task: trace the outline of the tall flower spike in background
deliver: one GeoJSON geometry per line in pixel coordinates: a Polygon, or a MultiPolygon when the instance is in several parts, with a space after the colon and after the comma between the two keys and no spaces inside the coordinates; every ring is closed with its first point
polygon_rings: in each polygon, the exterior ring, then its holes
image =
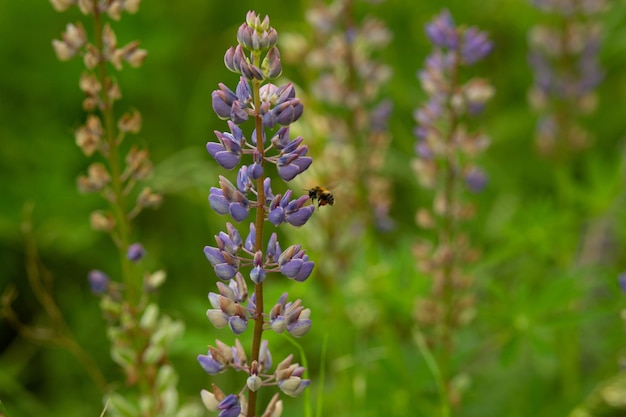
{"type": "Polygon", "coordinates": [[[430,295],[417,301],[416,320],[426,333],[428,342],[432,345],[446,391],[442,395],[447,404],[460,402],[460,394],[452,382],[457,375],[450,362],[454,344],[454,331],[468,323],[474,315],[472,281],[465,267],[477,258],[476,251],[472,249],[461,223],[472,217],[474,210],[468,199],[468,194],[481,191],[487,183],[487,175],[474,161],[489,144],[488,138],[480,132],[470,133],[463,121],[480,112],[495,92],[485,79],[473,78],[461,83],[462,70],[482,60],[493,48],[486,34],[473,27],[456,26],[449,12],[445,9],[426,26],[426,34],[434,47],[418,77],[428,97],[427,101],[415,111],[414,116],[417,122],[415,151],[417,155],[413,167],[421,185],[434,191],[432,207],[419,209],[416,219],[419,226],[432,231],[432,239],[419,242],[414,248],[420,271],[433,279],[430,295]]]}
{"type": "Polygon", "coordinates": [[[326,163],[317,165],[312,174],[317,182],[304,184],[306,188],[317,185],[325,186],[336,195],[339,206],[354,208],[350,210],[335,210],[331,216],[317,218],[318,232],[307,239],[319,250],[331,254],[320,268],[320,277],[328,287],[334,284],[338,271],[348,270],[355,256],[354,243],[372,226],[379,231],[387,232],[393,229],[394,223],[390,216],[392,200],[392,185],[386,165],[387,151],[391,142],[388,123],[393,107],[391,100],[384,97],[385,88],[392,74],[391,68],[378,57],[392,40],[391,32],[380,19],[370,15],[360,17],[356,9],[358,4],[370,2],[351,0],[334,0],[330,3],[316,2],[307,10],[306,18],[313,31],[309,40],[300,34],[290,34],[285,43],[287,47],[286,58],[304,70],[303,77],[310,79],[311,101],[315,106],[310,115],[308,128],[319,140],[321,153],[315,155],[326,163]],[[305,67],[297,64],[306,61],[305,67]]]}
{"type": "Polygon", "coordinates": [[[536,146],[541,153],[560,159],[566,158],[571,154],[589,146],[592,139],[589,132],[579,124],[580,117],[593,112],[597,103],[595,89],[602,80],[603,72],[598,61],[599,50],[601,45],[602,29],[597,17],[609,7],[605,0],[580,1],[576,0],[532,0],[533,5],[554,18],[550,23],[538,24],[531,31],[529,35],[530,50],[529,61],[534,71],[534,82],[529,94],[531,104],[540,114],[536,129],[536,146]]]}
{"type": "MultiPolygon", "coordinates": [[[[233,347],[216,340],[216,346],[209,346],[207,354],[198,355],[199,365],[210,375],[218,374],[229,368],[246,373],[247,377],[238,392],[226,395],[219,387],[201,391],[202,400],[209,411],[220,411],[220,417],[257,415],[257,390],[274,384],[288,396],[298,396],[311,382],[304,378],[305,369],[292,361],[292,354],[280,362],[272,373],[272,360],[267,341],[262,338],[263,331],[270,329],[278,333],[287,332],[296,337],[306,334],[311,327],[310,310],[303,306],[301,300],[289,301],[285,292],[269,311],[265,310],[263,286],[268,273],[278,273],[289,279],[301,282],[309,278],[314,266],[299,243],[282,249],[274,232],[265,243],[263,231],[267,221],[276,227],[286,222],[296,227],[304,225],[315,211],[315,206],[308,204],[308,194],[293,199],[291,189],[279,194],[273,194],[268,166],[274,165],[278,176],[284,181],[290,181],[309,167],[312,161],[302,137],[290,138],[289,126],[302,116],[303,106],[291,83],[278,86],[268,82],[282,73],[279,50],[276,46],[278,35],[275,29],[269,26],[269,17],[262,18],[251,10],[237,32],[238,45],[227,50],[224,57],[225,66],[231,71],[240,74],[240,79],[234,91],[222,83],[212,94],[212,105],[216,114],[228,124],[228,132],[215,131],[217,142],[207,142],[207,150],[224,169],[232,170],[238,167],[236,178],[232,181],[221,175],[218,187],[212,187],[208,198],[211,208],[220,214],[227,214],[239,224],[254,211],[254,221],[249,224],[248,233],[244,240],[234,224],[226,223],[226,230],[215,235],[216,246],[206,246],[203,251],[219,279],[216,293],[209,293],[210,308],[206,316],[217,329],[227,327],[237,336],[247,330],[249,322],[253,322],[253,339],[249,358],[238,339],[233,347]],[[254,294],[248,295],[248,277],[254,286],[254,294]]],[[[276,392],[261,415],[278,417],[282,410],[282,402],[276,392]]]]}
{"type": "Polygon", "coordinates": [[[146,186],[137,191],[137,186],[151,174],[152,167],[147,150],[134,145],[125,147],[124,139],[129,132],[135,134],[140,131],[142,119],[138,110],[128,112],[116,119],[114,103],[121,98],[121,88],[110,72],[112,67],[119,71],[127,64],[133,67],[140,67],[148,52],[140,48],[137,40],[120,47],[113,27],[104,19],[120,20],[123,12],[134,13],[138,11],[139,1],[88,1],[52,0],[54,8],[60,12],[76,5],[84,15],[90,15],[93,20],[93,42],[89,41],[83,23],[68,24],[61,40],[53,40],[53,47],[59,59],[65,61],[77,55],[82,56],[85,67],[79,85],[86,96],[82,107],[88,114],[86,122],[75,131],[76,143],[88,158],[98,153],[105,162],[94,162],[87,168],[87,174],[78,178],[78,190],[83,193],[98,193],[107,201],[109,208],[92,212],[91,221],[93,229],[108,232],[120,253],[123,284],[113,280],[104,272],[95,269],[88,274],[88,280],[93,292],[101,297],[100,305],[107,322],[107,334],[111,342],[111,357],[123,370],[129,390],[111,391],[108,396],[108,414],[116,416],[170,416],[185,417],[198,416],[202,411],[198,404],[179,407],[177,388],[178,376],[167,359],[170,346],[184,331],[184,324],[160,313],[159,308],[151,299],[151,295],[165,280],[165,271],[147,272],[140,263],[147,253],[141,244],[132,241],[131,222],[144,208],[156,208],[163,197],[146,186]]]}

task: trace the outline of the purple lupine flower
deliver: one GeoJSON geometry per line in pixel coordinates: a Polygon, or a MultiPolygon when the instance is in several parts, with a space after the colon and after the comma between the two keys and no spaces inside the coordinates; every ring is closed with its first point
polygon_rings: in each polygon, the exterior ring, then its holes
{"type": "Polygon", "coordinates": [[[243,220],[247,217],[248,213],[249,202],[243,193],[241,193],[229,180],[220,175],[220,189],[212,187],[210,191],[209,200],[210,206],[219,214],[230,214],[232,218],[239,222],[243,220]]]}
{"type": "Polygon", "coordinates": [[[263,267],[263,259],[261,251],[257,251],[254,256],[254,266],[250,273],[250,277],[252,281],[256,284],[258,284],[264,281],[266,274],[265,270],[263,267]]]}
{"type": "Polygon", "coordinates": [[[310,309],[303,307],[300,299],[293,302],[287,302],[287,293],[283,293],[270,312],[270,328],[277,333],[281,333],[286,330],[295,337],[300,337],[307,333],[310,329],[312,322],[309,317],[311,312],[310,309]]]}
{"type": "Polygon", "coordinates": [[[286,379],[284,379],[278,382],[279,389],[287,395],[293,397],[298,397],[311,383],[311,381],[307,379],[302,379],[297,376],[293,376],[286,379]]]}
{"type": "Polygon", "coordinates": [[[242,305],[230,297],[235,297],[239,295],[238,293],[233,294],[227,293],[224,295],[210,292],[208,297],[213,309],[208,309],[206,312],[207,317],[216,328],[222,328],[228,325],[235,334],[242,334],[246,329],[249,316],[248,310],[242,305]]]}
{"type": "Polygon", "coordinates": [[[127,249],[127,259],[131,260],[133,262],[137,262],[141,260],[145,254],[145,250],[141,244],[139,243],[135,243],[130,245],[127,249]]]}
{"type": "Polygon", "coordinates": [[[256,238],[256,228],[254,224],[255,223],[250,223],[249,232],[245,240],[244,247],[248,252],[254,252],[255,248],[256,238]]]}
{"type": "Polygon", "coordinates": [[[91,290],[95,294],[103,294],[107,292],[110,284],[110,278],[103,272],[99,270],[91,270],[88,274],[88,280],[91,290]]]}
{"type": "Polygon", "coordinates": [[[277,163],[279,177],[286,181],[290,181],[298,175],[308,169],[312,162],[312,158],[303,156],[307,153],[308,148],[305,144],[291,153],[279,157],[277,163]]]}
{"type": "Polygon", "coordinates": [[[231,118],[231,113],[233,104],[237,99],[237,97],[233,91],[229,89],[225,84],[219,83],[219,90],[215,90],[212,94],[212,106],[214,111],[218,116],[221,119],[225,120],[231,118]]]}
{"type": "Polygon", "coordinates": [[[461,52],[464,62],[469,65],[473,64],[481,60],[492,51],[493,45],[491,41],[489,41],[487,34],[474,27],[469,27],[464,33],[461,52]]]}
{"type": "Polygon", "coordinates": [[[247,193],[254,188],[254,187],[248,174],[248,166],[244,165],[239,169],[237,176],[237,187],[243,194],[247,193]]]}
{"type": "Polygon", "coordinates": [[[238,270],[240,261],[238,257],[228,253],[215,247],[205,246],[204,251],[205,255],[213,267],[216,274],[221,280],[227,281],[235,277],[238,270]]]}
{"type": "Polygon", "coordinates": [[[268,242],[266,253],[266,262],[271,263],[277,262],[279,257],[282,252],[281,251],[280,245],[277,239],[277,233],[272,233],[268,242]]]}
{"type": "Polygon", "coordinates": [[[561,24],[537,24],[529,33],[530,51],[528,61],[534,72],[534,81],[529,94],[531,105],[540,113],[539,118],[547,120],[552,118],[553,128],[549,129],[542,122],[538,123],[535,135],[535,140],[539,150],[546,155],[561,155],[581,150],[590,143],[591,134],[578,124],[576,118],[591,113],[595,107],[594,91],[604,77],[604,72],[599,63],[598,56],[601,44],[602,28],[598,14],[606,9],[610,3],[603,0],[538,0],[533,2],[536,7],[547,13],[554,13],[560,15],[561,24]]]}
{"type": "MultiPolygon", "coordinates": [[[[206,246],[203,251],[219,279],[230,283],[217,282],[219,293],[210,292],[208,296],[211,308],[206,311],[207,317],[216,328],[229,327],[234,334],[244,333],[251,318],[268,316],[257,309],[256,291],[248,297],[248,290],[239,266],[250,267],[249,277],[256,286],[261,286],[268,272],[281,272],[292,280],[303,281],[309,277],[314,265],[298,244],[282,252],[275,232],[270,236],[265,253],[256,245],[257,233],[263,235],[263,220],[278,225],[285,222],[295,226],[303,226],[316,209],[308,203],[308,195],[291,200],[292,190],[275,196],[272,191],[270,178],[265,178],[265,163],[275,164],[280,177],[287,182],[307,169],[313,160],[306,156],[308,149],[301,136],[290,141],[288,126],[302,115],[303,105],[290,82],[279,87],[266,81],[279,75],[282,70],[275,29],[269,27],[269,18],[262,19],[253,12],[248,12],[245,23],[238,30],[239,45],[226,51],[224,61],[226,68],[241,75],[234,92],[223,84],[212,94],[212,104],[217,116],[228,121],[230,132],[215,132],[218,142],[207,143],[207,150],[221,166],[227,169],[237,169],[236,186],[220,175],[219,188],[212,187],[208,198],[211,206],[218,214],[228,214],[237,222],[244,221],[250,208],[268,217],[257,216],[257,223],[250,223],[248,235],[243,241],[237,229],[231,223],[227,223],[227,232],[220,232],[215,236],[216,246],[206,246]],[[239,126],[251,117],[262,122],[262,129],[257,131],[256,125],[247,140],[239,126]],[[271,137],[271,145],[266,147],[268,129],[277,125],[283,126],[271,137]],[[251,155],[251,162],[242,163],[242,159],[251,155]]],[[[266,385],[267,376],[258,372],[271,366],[271,358],[266,339],[259,342],[258,359],[248,364],[242,345],[237,339],[235,347],[228,347],[218,341],[218,349],[209,347],[209,355],[199,355],[198,360],[205,371],[212,374],[220,372],[228,366],[248,372],[247,386],[252,392],[266,385]]],[[[285,297],[280,315],[285,330],[298,337],[306,333],[311,327],[310,310],[302,307],[301,302],[287,303],[285,297]]],[[[202,391],[203,400],[210,410],[220,409],[220,417],[238,417],[241,410],[238,397],[233,394],[225,397],[217,387],[213,393],[202,391]]],[[[299,381],[304,369],[296,365],[281,374],[282,389],[290,395],[298,394],[311,382],[299,381]]],[[[255,331],[260,323],[254,319],[255,331]]]]}
{"type": "Polygon", "coordinates": [[[457,47],[459,42],[459,37],[452,17],[449,11],[444,9],[439,15],[428,24],[426,26],[426,33],[433,44],[439,47],[453,49],[457,47]]]}
{"type": "Polygon", "coordinates": [[[304,374],[306,370],[305,368],[296,363],[292,365],[291,362],[293,355],[291,354],[286,358],[277,366],[275,374],[279,389],[289,396],[296,397],[307,387],[309,386],[311,381],[306,379],[301,378],[304,374]]]}
{"type": "Polygon", "coordinates": [[[270,204],[269,209],[268,219],[273,225],[277,226],[286,221],[294,226],[301,226],[305,224],[314,212],[315,208],[311,205],[305,206],[305,203],[309,200],[308,195],[302,196],[295,200],[289,201],[292,194],[292,190],[287,190],[284,195],[277,194],[270,204]]]}
{"type": "Polygon", "coordinates": [[[208,374],[213,375],[219,374],[225,370],[225,364],[214,358],[210,349],[206,355],[198,355],[197,359],[201,366],[208,374]]]}
{"type": "Polygon", "coordinates": [[[301,245],[297,244],[289,247],[281,253],[278,260],[278,264],[280,268],[280,272],[288,278],[301,282],[306,280],[310,275],[314,266],[314,262],[308,260],[308,256],[306,255],[305,251],[301,249],[301,245]]]}
{"type": "Polygon", "coordinates": [[[488,178],[485,172],[481,169],[477,167],[471,167],[465,174],[465,182],[469,190],[473,192],[479,192],[483,190],[487,184],[488,178]]]}
{"type": "Polygon", "coordinates": [[[241,407],[238,400],[237,396],[233,394],[230,394],[219,403],[218,408],[220,410],[219,417],[239,417],[241,411],[241,407]]]}
{"type": "Polygon", "coordinates": [[[206,146],[207,150],[216,160],[221,166],[227,169],[231,169],[239,164],[242,154],[242,144],[245,140],[239,127],[229,120],[228,122],[232,133],[215,131],[214,132],[220,143],[208,142],[206,146]]]}

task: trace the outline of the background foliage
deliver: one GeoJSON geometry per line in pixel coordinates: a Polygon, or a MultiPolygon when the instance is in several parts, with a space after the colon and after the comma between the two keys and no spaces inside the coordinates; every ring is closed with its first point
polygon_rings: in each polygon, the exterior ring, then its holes
{"type": "MultiPolygon", "coordinates": [[[[532,144],[536,118],[525,98],[533,76],[527,64],[527,32],[542,16],[525,1],[507,0],[406,1],[391,0],[380,4],[357,3],[356,15],[376,15],[393,31],[393,43],[378,57],[394,70],[386,92],[395,105],[390,124],[393,139],[387,164],[395,195],[392,214],[398,228],[383,236],[373,232],[353,243],[356,260],[347,272],[331,277],[331,285],[312,279],[289,290],[313,309],[314,329],[300,341],[307,353],[315,392],[323,390],[324,415],[332,410],[335,416],[435,415],[435,386],[412,338],[414,297],[427,292],[427,282],[416,270],[410,247],[421,232],[414,223],[415,209],[429,202],[410,169],[414,141],[412,111],[424,97],[415,75],[430,49],[422,28],[443,6],[448,8],[458,23],[475,25],[489,32],[496,50],[476,71],[491,80],[498,92],[480,120],[493,142],[482,161],[491,179],[487,189],[477,197],[478,215],[470,226],[473,241],[483,253],[474,270],[479,297],[476,321],[460,334],[456,361],[467,373],[469,387],[458,416],[566,416],[602,383],[618,374],[620,351],[626,344],[619,312],[626,302],[615,278],[626,266],[625,167],[624,126],[626,98],[626,1],[615,0],[602,19],[606,34],[600,57],[607,75],[599,90],[599,110],[582,122],[595,134],[593,146],[565,165],[538,156],[532,144]],[[328,337],[327,361],[320,360],[323,338],[328,337]],[[323,386],[317,376],[322,366],[327,374],[323,386]]],[[[219,81],[234,85],[235,76],[224,72],[222,58],[247,10],[268,14],[277,31],[311,33],[303,17],[307,1],[221,2],[191,0],[183,2],[143,2],[139,13],[120,21],[118,33],[121,43],[138,38],[150,54],[142,69],[122,71],[119,77],[125,96],[120,107],[137,106],[145,119],[140,141],[148,143],[155,166],[154,186],[167,194],[162,208],[141,215],[136,232],[148,250],[148,261],[169,273],[159,301],[164,310],[187,323],[186,335],[176,343],[172,359],[181,374],[180,395],[194,398],[209,381],[194,357],[218,336],[204,315],[215,277],[201,250],[224,223],[207,205],[207,196],[219,170],[204,148],[214,129],[223,128],[211,110],[210,94],[219,81]]],[[[50,46],[68,22],[80,19],[77,10],[58,15],[47,2],[4,2],[0,4],[0,49],[3,75],[0,80],[0,290],[12,283],[20,292],[14,307],[27,324],[46,324],[46,317],[26,278],[28,239],[35,239],[43,266],[51,273],[55,297],[79,344],[92,356],[110,382],[120,378],[110,359],[97,299],[90,294],[85,274],[93,267],[115,272],[116,252],[106,236],[90,230],[87,215],[101,204],[96,195],[79,196],[74,180],[89,164],[73,141],[72,130],[83,121],[78,84],[80,62],[58,63],[50,46]],[[21,233],[27,205],[32,205],[32,237],[21,233]]],[[[64,349],[28,342],[4,322],[0,323],[0,398],[10,416],[97,416],[102,408],[101,395],[74,357],[64,349]]],[[[332,222],[333,210],[360,210],[364,207],[343,207],[339,198],[334,207],[324,207],[317,213],[340,234],[350,233],[332,222]]],[[[307,68],[285,65],[283,72],[298,84],[305,82],[307,68]]],[[[298,400],[287,400],[285,416],[299,415],[298,400]]],[[[333,254],[310,253],[311,258],[320,263],[333,254]]],[[[275,339],[276,358],[287,342],[275,339]]]]}

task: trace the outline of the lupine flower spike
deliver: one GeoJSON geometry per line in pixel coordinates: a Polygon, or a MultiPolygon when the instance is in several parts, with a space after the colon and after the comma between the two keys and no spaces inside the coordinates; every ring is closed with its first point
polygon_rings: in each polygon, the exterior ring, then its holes
{"type": "MultiPolygon", "coordinates": [[[[486,80],[477,78],[461,82],[463,69],[479,62],[488,55],[493,46],[486,33],[474,27],[456,26],[450,13],[446,9],[426,25],[426,35],[434,46],[433,51],[426,59],[425,68],[417,73],[422,86],[429,99],[415,111],[416,129],[415,158],[412,164],[421,186],[434,191],[432,209],[421,208],[415,219],[423,229],[434,229],[437,242],[424,240],[416,244],[415,253],[420,271],[433,279],[430,295],[417,300],[415,318],[428,334],[431,343],[439,351],[437,357],[444,362],[452,350],[452,332],[457,328],[468,323],[473,316],[473,295],[471,289],[472,280],[463,266],[475,260],[476,251],[471,249],[461,227],[462,221],[469,219],[474,211],[468,200],[469,193],[477,193],[484,189],[488,182],[487,173],[475,163],[477,156],[488,146],[489,140],[481,132],[469,133],[462,122],[480,113],[495,91],[486,80]]],[[[454,371],[448,368],[444,385],[453,389],[449,383],[454,371]]],[[[445,392],[445,398],[459,398],[459,392],[445,392]]]]}
{"type": "MultiPolygon", "coordinates": [[[[255,221],[250,223],[244,240],[235,225],[227,222],[226,230],[215,235],[215,246],[205,246],[204,253],[216,274],[218,292],[210,292],[208,297],[212,308],[207,310],[207,318],[218,329],[227,327],[237,336],[251,327],[255,327],[250,359],[238,339],[233,347],[216,340],[216,346],[209,346],[207,354],[198,355],[198,363],[208,374],[213,375],[232,369],[247,373],[239,394],[224,394],[215,384],[212,391],[202,390],[201,397],[208,410],[219,411],[219,417],[257,415],[257,391],[275,384],[287,396],[297,396],[310,384],[310,380],[302,378],[306,370],[297,364],[291,364],[291,354],[271,373],[272,360],[267,341],[262,339],[263,331],[287,332],[296,337],[304,336],[311,327],[310,310],[302,306],[302,300],[290,302],[286,292],[268,314],[264,310],[263,287],[268,274],[280,274],[291,280],[302,282],[311,276],[314,265],[300,244],[290,245],[283,251],[275,233],[264,243],[263,230],[266,225],[276,227],[286,223],[298,227],[304,226],[315,211],[315,207],[307,203],[309,195],[294,196],[292,190],[273,193],[270,174],[273,170],[285,182],[290,181],[309,168],[312,162],[302,136],[290,138],[289,125],[299,119],[303,111],[303,104],[296,96],[294,87],[290,82],[278,87],[270,82],[282,73],[279,50],[276,46],[278,34],[269,24],[269,17],[262,18],[251,10],[237,32],[238,45],[227,50],[223,59],[227,69],[240,75],[239,81],[234,90],[220,83],[212,95],[213,110],[219,118],[227,121],[228,131],[214,131],[217,141],[208,142],[205,149],[226,170],[236,170],[236,178],[231,180],[220,174],[217,187],[212,187],[208,198],[210,207],[219,214],[227,215],[237,223],[244,222],[252,212],[255,221]],[[249,296],[248,281],[255,287],[249,296]],[[242,394],[247,389],[247,398],[242,394]]],[[[278,417],[283,409],[277,393],[268,404],[263,415],[278,417]]]]}

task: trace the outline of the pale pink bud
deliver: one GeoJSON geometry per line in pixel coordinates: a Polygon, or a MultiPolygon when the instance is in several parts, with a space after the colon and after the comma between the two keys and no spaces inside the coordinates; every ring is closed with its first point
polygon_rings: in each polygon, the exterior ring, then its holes
{"type": "Polygon", "coordinates": [[[50,0],[53,7],[56,11],[61,12],[66,10],[70,7],[76,3],[76,0],[50,0]]]}
{"type": "Polygon", "coordinates": [[[139,8],[140,2],[142,0],[124,0],[124,8],[128,13],[133,14],[137,12],[139,8]]]}
{"type": "Polygon", "coordinates": [[[131,66],[135,68],[140,67],[143,63],[148,53],[145,49],[136,49],[131,53],[126,56],[126,60],[131,66]]]}
{"type": "Polygon", "coordinates": [[[113,20],[118,21],[120,20],[123,7],[122,2],[119,0],[114,0],[108,7],[107,13],[113,20]]]}
{"type": "Polygon", "coordinates": [[[110,213],[106,213],[101,211],[93,211],[90,216],[90,223],[93,230],[100,231],[104,231],[108,232],[113,230],[115,223],[113,217],[110,213]]]}
{"type": "Polygon", "coordinates": [[[94,69],[98,64],[100,61],[100,55],[96,48],[92,45],[90,44],[88,45],[87,46],[87,50],[83,58],[84,63],[86,68],[90,69],[94,69]]]}
{"type": "Polygon", "coordinates": [[[88,169],[88,176],[91,182],[99,189],[101,189],[109,183],[111,179],[109,174],[105,166],[101,163],[92,163],[88,169]]]}
{"type": "Polygon", "coordinates": [[[137,133],[141,130],[142,119],[141,115],[137,110],[132,112],[128,112],[121,116],[118,122],[118,127],[120,131],[125,132],[137,133]]]}
{"type": "Polygon", "coordinates": [[[121,99],[122,96],[120,88],[118,83],[114,81],[110,85],[107,93],[110,100],[113,101],[121,99]]]}
{"type": "Polygon", "coordinates": [[[98,94],[101,89],[101,85],[97,78],[92,74],[87,73],[83,72],[81,76],[79,84],[81,91],[88,95],[94,96],[98,94]]]}
{"type": "Polygon", "coordinates": [[[149,187],[147,187],[142,190],[137,199],[137,203],[140,207],[147,208],[154,208],[158,207],[161,203],[163,199],[162,195],[157,193],[153,193],[149,187]]]}
{"type": "Polygon", "coordinates": [[[100,147],[101,137],[103,133],[100,119],[96,116],[92,115],[88,117],[86,124],[82,126],[76,131],[75,136],[76,143],[87,156],[91,156],[100,147]]]}
{"type": "Polygon", "coordinates": [[[61,61],[66,61],[70,59],[74,56],[76,51],[69,47],[69,46],[66,42],[54,39],[52,42],[53,48],[57,57],[61,61]]]}
{"type": "Polygon", "coordinates": [[[78,0],[78,6],[82,13],[86,15],[94,12],[94,1],[92,0],[78,0]]]}
{"type": "Polygon", "coordinates": [[[124,58],[124,54],[123,50],[119,49],[116,49],[108,55],[109,62],[118,70],[118,71],[123,69],[122,63],[124,58]]]}

